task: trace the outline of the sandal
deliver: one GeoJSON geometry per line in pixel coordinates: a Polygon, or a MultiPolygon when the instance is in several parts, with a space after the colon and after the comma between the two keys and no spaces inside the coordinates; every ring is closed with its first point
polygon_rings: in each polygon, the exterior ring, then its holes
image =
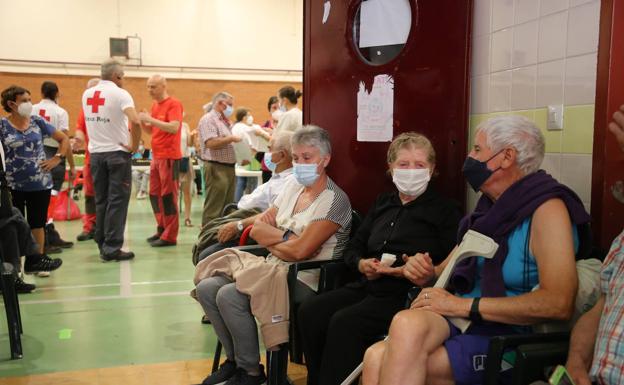
{"type": "Polygon", "coordinates": [[[186,218],[184,222],[186,227],[193,227],[193,226],[191,222],[190,218],[186,218]]]}

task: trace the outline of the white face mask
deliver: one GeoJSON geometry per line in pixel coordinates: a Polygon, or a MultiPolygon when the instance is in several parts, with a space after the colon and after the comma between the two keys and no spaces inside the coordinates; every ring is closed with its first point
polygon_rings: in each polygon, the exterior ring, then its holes
{"type": "Polygon", "coordinates": [[[17,110],[18,114],[24,118],[26,118],[30,117],[33,109],[33,106],[31,102],[24,102],[20,104],[19,104],[17,110]]]}
{"type": "Polygon", "coordinates": [[[279,121],[283,113],[280,109],[276,110],[272,113],[272,119],[276,121],[279,121]]]}
{"type": "Polygon", "coordinates": [[[398,190],[404,194],[413,197],[419,197],[426,189],[430,180],[430,171],[428,168],[420,169],[403,169],[395,168],[393,171],[393,181],[398,190]]]}
{"type": "Polygon", "coordinates": [[[251,126],[252,124],[253,126],[253,116],[249,115],[246,119],[246,124],[251,126]]]}

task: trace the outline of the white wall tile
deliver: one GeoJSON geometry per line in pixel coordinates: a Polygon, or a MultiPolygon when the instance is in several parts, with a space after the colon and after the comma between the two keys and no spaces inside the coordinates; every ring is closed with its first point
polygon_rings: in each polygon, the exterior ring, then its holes
{"type": "Polygon", "coordinates": [[[490,74],[489,101],[489,110],[492,112],[509,111],[510,107],[511,77],[511,71],[509,70],[490,74]]]}
{"type": "Polygon", "coordinates": [[[520,110],[533,109],[535,108],[536,94],[536,81],[537,65],[532,65],[534,66],[525,67],[512,70],[512,82],[510,108],[512,110],[520,110]]]}
{"type": "Polygon", "coordinates": [[[590,54],[566,59],[566,67],[564,83],[564,104],[568,105],[589,104],[595,103],[596,69],[597,53],[590,54]]]}
{"type": "Polygon", "coordinates": [[[490,35],[481,35],[473,38],[471,71],[473,76],[488,74],[490,71],[490,35]]]}
{"type": "Polygon", "coordinates": [[[474,0],[473,11],[473,36],[479,36],[490,33],[491,29],[491,0],[474,0]]]}
{"type": "Polygon", "coordinates": [[[541,167],[543,169],[557,180],[560,180],[561,174],[561,153],[546,153],[543,161],[541,167]]]}
{"type": "Polygon", "coordinates": [[[488,96],[489,96],[489,83],[490,74],[485,74],[487,75],[478,76],[471,78],[471,114],[481,114],[489,112],[488,96]]]}
{"type": "MultiPolygon", "coordinates": [[[[532,20],[539,18],[539,0],[515,0],[514,8],[515,20],[515,25],[520,24],[532,20]]],[[[548,0],[541,0],[546,1],[548,0]]]]}
{"type": "Polygon", "coordinates": [[[511,67],[511,55],[513,40],[513,29],[506,29],[504,30],[498,31],[492,34],[491,59],[491,71],[496,72],[508,69],[511,67]]]}
{"type": "Polygon", "coordinates": [[[539,64],[537,68],[537,81],[536,104],[536,108],[542,108],[551,105],[563,104],[564,99],[563,95],[564,91],[563,85],[565,68],[563,59],[539,64]]]}
{"type": "Polygon", "coordinates": [[[543,62],[563,58],[565,54],[566,46],[567,24],[567,11],[551,15],[550,15],[540,19],[539,27],[538,46],[538,62],[543,62]]]}
{"type": "Polygon", "coordinates": [[[597,51],[599,30],[600,3],[596,1],[569,9],[567,46],[567,56],[573,56],[597,51]]]}
{"type": "Polygon", "coordinates": [[[567,154],[562,154],[561,182],[569,187],[577,193],[583,202],[591,202],[591,182],[592,160],[592,154],[567,154]]]}
{"type": "Polygon", "coordinates": [[[497,31],[501,29],[507,28],[513,25],[514,21],[514,15],[513,11],[514,7],[514,0],[492,0],[492,31],[497,31]]]}
{"type": "Polygon", "coordinates": [[[512,68],[522,67],[528,65],[535,64],[537,60],[537,49],[538,27],[538,21],[537,20],[514,26],[513,31],[514,39],[512,55],[512,68]]]}
{"type": "Polygon", "coordinates": [[[561,11],[567,9],[569,4],[569,0],[541,0],[540,5],[540,15],[542,16],[561,11]]]}

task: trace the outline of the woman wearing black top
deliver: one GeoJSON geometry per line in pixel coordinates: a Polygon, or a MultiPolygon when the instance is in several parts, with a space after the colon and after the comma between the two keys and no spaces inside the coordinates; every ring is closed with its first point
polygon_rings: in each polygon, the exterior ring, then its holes
{"type": "Polygon", "coordinates": [[[458,204],[439,195],[429,183],[435,167],[435,152],[430,142],[425,136],[415,133],[404,133],[395,138],[388,151],[388,165],[398,191],[379,195],[344,254],[345,261],[352,269],[361,272],[361,279],[344,287],[309,299],[300,306],[298,317],[303,337],[303,347],[308,373],[307,385],[325,385],[340,384],[362,360],[366,349],[386,333],[394,314],[404,308],[408,289],[414,284],[403,276],[403,266],[406,259],[418,253],[428,253],[434,265],[444,259],[454,245],[460,213],[458,204]],[[389,266],[381,259],[384,253],[396,255],[396,261],[389,266]]]}

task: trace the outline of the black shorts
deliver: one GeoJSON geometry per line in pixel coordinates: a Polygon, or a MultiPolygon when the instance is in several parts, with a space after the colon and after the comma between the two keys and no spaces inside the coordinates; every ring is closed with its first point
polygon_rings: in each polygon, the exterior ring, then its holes
{"type": "Polygon", "coordinates": [[[31,191],[22,191],[12,190],[11,192],[13,204],[14,207],[18,208],[26,219],[31,229],[36,229],[45,227],[46,222],[51,190],[31,191]]]}
{"type": "MultiPolygon", "coordinates": [[[[60,163],[51,170],[51,174],[53,182],[53,190],[57,191],[57,192],[61,191],[63,183],[65,179],[66,166],[66,162],[65,158],[61,158],[60,163]]],[[[44,151],[46,155],[46,159],[49,159],[55,156],[58,151],[57,147],[44,146],[44,151]]]]}

